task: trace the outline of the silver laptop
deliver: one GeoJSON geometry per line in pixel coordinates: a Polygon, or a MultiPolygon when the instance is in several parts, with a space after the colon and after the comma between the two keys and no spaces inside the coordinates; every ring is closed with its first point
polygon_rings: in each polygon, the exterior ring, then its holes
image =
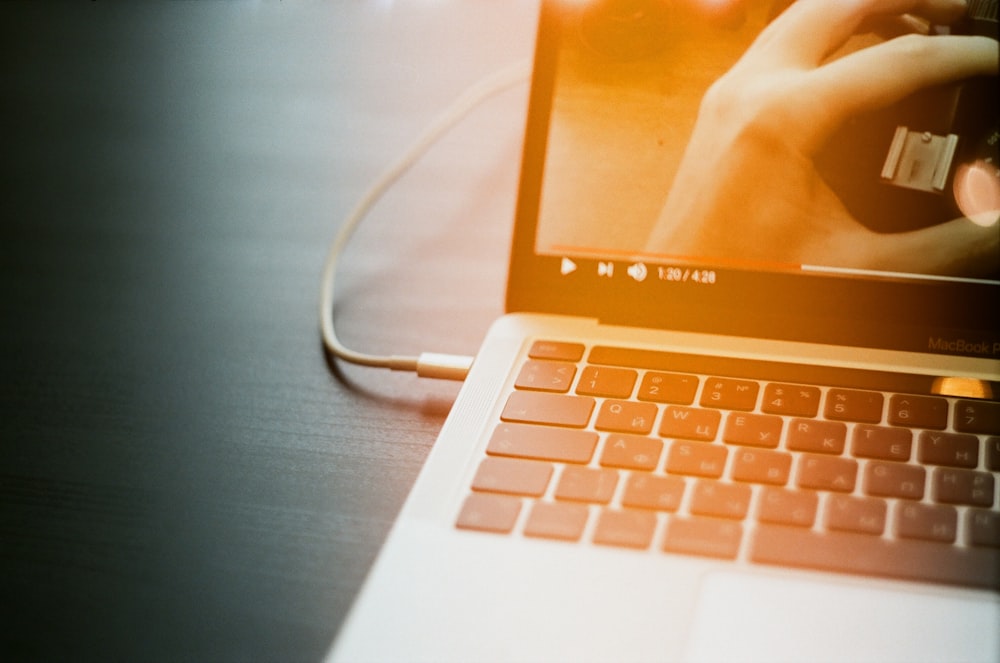
{"type": "Polygon", "coordinates": [[[891,3],[779,2],[728,3],[596,0],[542,3],[505,315],[493,325],[422,473],[330,652],[330,661],[1000,661],[1000,189],[997,171],[996,3],[926,2],[928,16],[873,15],[891,3]]]}

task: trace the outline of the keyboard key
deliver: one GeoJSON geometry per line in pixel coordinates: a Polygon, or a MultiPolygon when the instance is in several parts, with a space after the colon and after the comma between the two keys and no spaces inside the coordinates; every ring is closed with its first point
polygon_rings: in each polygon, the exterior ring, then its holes
{"type": "Polygon", "coordinates": [[[735,452],[732,473],[732,479],[739,481],[783,485],[788,482],[792,460],[791,455],[786,453],[757,449],[740,449],[735,452]]]}
{"type": "Polygon", "coordinates": [[[814,421],[802,419],[793,419],[790,423],[787,445],[790,450],[834,454],[841,454],[845,446],[847,426],[841,422],[814,421]]]}
{"type": "Polygon", "coordinates": [[[842,492],[852,492],[855,484],[858,466],[857,462],[850,459],[812,455],[803,455],[799,460],[798,469],[798,479],[797,483],[799,487],[842,492]]]}
{"type": "Polygon", "coordinates": [[[926,473],[923,467],[901,463],[887,462],[869,462],[865,470],[864,481],[864,492],[869,495],[884,497],[894,497],[915,500],[923,499],[926,473]]]}
{"type": "Polygon", "coordinates": [[[989,507],[993,505],[994,487],[994,479],[991,473],[960,469],[940,468],[935,468],[933,473],[932,492],[932,498],[937,502],[951,504],[960,504],[989,507]]]}
{"type": "Polygon", "coordinates": [[[616,400],[607,400],[602,405],[599,411],[595,425],[598,430],[645,435],[651,431],[657,414],[657,408],[655,404],[616,400]]]}
{"type": "Polygon", "coordinates": [[[699,555],[731,559],[736,558],[742,538],[742,527],[738,522],[724,519],[691,517],[693,518],[671,518],[668,523],[663,546],[664,551],[699,555]]]}
{"type": "Polygon", "coordinates": [[[657,520],[655,514],[647,511],[629,510],[604,510],[600,515],[594,534],[594,542],[598,544],[618,546],[641,549],[648,548],[651,543],[657,520]]]}
{"type": "Polygon", "coordinates": [[[750,559],[754,562],[876,576],[943,583],[1000,590],[1000,551],[986,548],[961,548],[936,542],[903,539],[889,540],[871,535],[848,532],[830,532],[820,533],[807,529],[766,524],[757,525],[750,547],[750,559]]]}
{"type": "Polygon", "coordinates": [[[695,376],[689,375],[653,372],[648,372],[644,376],[637,395],[639,400],[682,405],[689,405],[693,402],[700,380],[695,376]]]}
{"type": "Polygon", "coordinates": [[[584,352],[584,345],[579,343],[574,343],[540,340],[534,342],[529,351],[529,357],[536,359],[542,359],[557,360],[573,362],[579,361],[582,357],[584,352]]]}
{"type": "Polygon", "coordinates": [[[1000,512],[981,509],[968,509],[966,516],[966,524],[969,544],[975,546],[982,546],[996,548],[1000,548],[1000,512]]]}
{"type": "Polygon", "coordinates": [[[587,366],[582,372],[575,392],[582,395],[615,398],[626,398],[630,396],[637,378],[637,372],[629,369],[607,367],[587,366]]]}
{"type": "Polygon", "coordinates": [[[857,456],[876,459],[905,461],[909,460],[912,446],[912,434],[910,430],[905,428],[894,428],[859,424],[855,427],[852,439],[852,455],[857,456]]]}
{"type": "Polygon", "coordinates": [[[672,473],[714,478],[721,477],[725,464],[728,452],[726,448],[720,445],[700,443],[677,442],[672,445],[668,452],[666,467],[667,471],[672,473]]]}
{"type": "Polygon", "coordinates": [[[821,393],[817,387],[809,386],[803,386],[775,383],[766,385],[762,402],[762,410],[767,413],[803,417],[816,417],[821,393]]]}
{"type": "Polygon", "coordinates": [[[592,457],[598,441],[598,434],[590,432],[519,424],[499,424],[494,432],[487,447],[487,453],[491,455],[586,464],[592,457]]]}
{"type": "Polygon", "coordinates": [[[982,401],[958,400],[955,407],[954,429],[963,432],[983,434],[1000,434],[1000,402],[992,401],[982,401]]]}
{"type": "Polygon", "coordinates": [[[824,411],[825,417],[829,419],[870,423],[877,423],[881,422],[884,399],[882,394],[876,392],[842,389],[830,389],[827,395],[826,404],[824,411]]]}
{"type": "Polygon", "coordinates": [[[553,472],[552,464],[535,461],[496,457],[487,457],[480,464],[472,484],[473,490],[532,496],[540,496],[544,493],[553,472]]]}
{"type": "Polygon", "coordinates": [[[622,506],[671,511],[675,511],[679,508],[686,486],[686,482],[678,477],[652,475],[636,473],[629,477],[622,499],[622,506]]]}
{"type": "Polygon", "coordinates": [[[712,481],[696,481],[693,491],[690,509],[692,514],[738,519],[742,519],[747,513],[752,493],[749,486],[742,484],[728,484],[712,481]]]}
{"type": "Polygon", "coordinates": [[[612,498],[617,483],[618,475],[617,470],[572,466],[566,466],[563,471],[556,488],[555,495],[556,499],[597,503],[608,503],[612,498]]]}
{"type": "Polygon", "coordinates": [[[575,541],[580,540],[589,515],[587,506],[579,504],[537,502],[533,506],[526,522],[524,532],[525,536],[575,541]]]}
{"type": "Polygon", "coordinates": [[[831,530],[848,531],[866,534],[881,535],[885,528],[887,509],[887,504],[884,500],[869,498],[861,498],[844,495],[830,495],[825,510],[826,515],[824,524],[826,528],[831,530]]]}
{"type": "Polygon", "coordinates": [[[957,534],[957,512],[954,507],[942,505],[931,505],[916,503],[901,503],[898,509],[896,523],[894,530],[896,536],[905,538],[920,539],[950,543],[955,542],[957,534]]]}
{"type": "Polygon", "coordinates": [[[473,493],[466,498],[456,523],[457,528],[504,533],[509,533],[513,528],[521,508],[521,499],[515,497],[481,493],[473,493]]]}
{"type": "Polygon", "coordinates": [[[594,399],[569,395],[521,391],[510,394],[500,420],[513,422],[536,423],[581,428],[587,425],[595,404],[594,399]]]}
{"type": "Polygon", "coordinates": [[[780,440],[783,423],[781,416],[737,413],[729,413],[723,435],[724,441],[731,444],[771,448],[775,448],[780,440]]]}
{"type": "Polygon", "coordinates": [[[924,431],[919,435],[918,444],[918,459],[922,463],[955,467],[974,468],[978,465],[979,449],[979,442],[976,436],[968,434],[955,434],[938,432],[924,431]]]}
{"type": "Polygon", "coordinates": [[[691,439],[703,441],[711,441],[715,439],[721,419],[721,412],[713,410],[675,406],[668,406],[661,422],[659,433],[661,437],[672,438],[691,439]]]}
{"type": "Polygon", "coordinates": [[[888,421],[891,425],[914,427],[912,428],[944,429],[947,425],[949,404],[944,398],[922,396],[902,395],[897,394],[890,397],[888,413],[888,421]]]}
{"type": "Polygon", "coordinates": [[[817,493],[810,491],[795,491],[777,488],[766,488],[762,493],[758,517],[761,522],[766,522],[804,527],[811,527],[815,519],[818,501],[817,493]]]}
{"type": "Polygon", "coordinates": [[[640,470],[653,470],[657,465],[662,451],[663,443],[657,439],[632,435],[616,434],[608,437],[601,455],[600,464],[604,466],[640,470]]]}
{"type": "Polygon", "coordinates": [[[558,392],[564,393],[568,391],[576,372],[576,365],[562,362],[535,360],[528,360],[522,367],[515,384],[516,389],[558,392]]]}
{"type": "Polygon", "coordinates": [[[987,438],[986,443],[986,469],[997,472],[1000,471],[1000,437],[994,437],[996,436],[987,438]]]}
{"type": "Polygon", "coordinates": [[[700,402],[701,406],[708,407],[747,411],[754,410],[760,385],[754,381],[713,377],[706,380],[705,387],[700,402]]]}

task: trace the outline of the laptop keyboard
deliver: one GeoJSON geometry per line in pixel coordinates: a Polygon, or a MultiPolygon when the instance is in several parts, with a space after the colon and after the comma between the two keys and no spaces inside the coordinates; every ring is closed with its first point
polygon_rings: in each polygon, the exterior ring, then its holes
{"type": "Polygon", "coordinates": [[[907,394],[907,376],[687,355],[537,340],[520,369],[455,524],[462,529],[593,544],[1000,590],[1000,402],[907,394]]]}

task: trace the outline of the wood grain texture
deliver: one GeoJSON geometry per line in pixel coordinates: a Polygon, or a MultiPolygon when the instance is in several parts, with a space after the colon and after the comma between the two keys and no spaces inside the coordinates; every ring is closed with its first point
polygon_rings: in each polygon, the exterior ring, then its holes
{"type": "MultiPolygon", "coordinates": [[[[457,385],[327,363],[320,348],[316,302],[320,266],[337,225],[373,177],[465,86],[509,62],[530,56],[535,28],[535,2],[287,3],[0,6],[0,118],[5,132],[0,209],[3,374],[0,403],[0,658],[7,660],[319,660],[333,638],[457,394],[457,385]]],[[[406,353],[424,350],[471,353],[501,308],[526,96],[525,87],[496,98],[445,139],[375,210],[342,265],[337,314],[344,341],[366,351],[406,353]]]]}

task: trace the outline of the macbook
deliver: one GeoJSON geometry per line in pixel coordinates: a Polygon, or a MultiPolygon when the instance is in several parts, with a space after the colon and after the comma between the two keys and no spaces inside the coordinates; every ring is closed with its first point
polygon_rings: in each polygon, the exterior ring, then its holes
{"type": "Polygon", "coordinates": [[[329,661],[999,661],[1000,657],[1000,182],[998,176],[996,3],[771,1],[543,0],[541,8],[507,292],[507,314],[493,324],[422,472],[329,654],[329,661]]]}

